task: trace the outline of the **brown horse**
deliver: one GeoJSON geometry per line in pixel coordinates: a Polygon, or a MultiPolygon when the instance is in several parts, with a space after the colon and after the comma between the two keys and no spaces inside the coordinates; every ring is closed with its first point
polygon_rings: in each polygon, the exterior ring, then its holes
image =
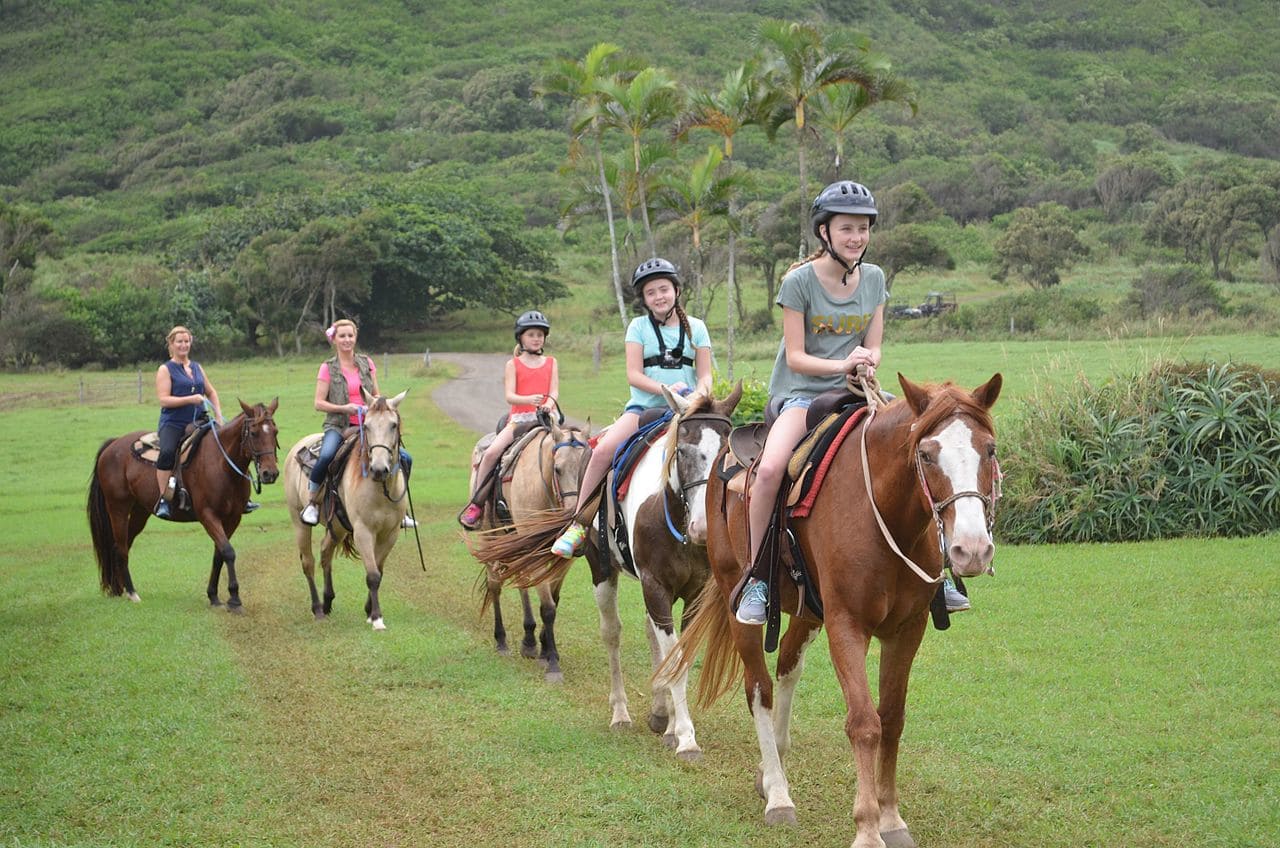
{"type": "MultiPolygon", "coordinates": [[[[215,544],[207,594],[212,606],[220,606],[218,587],[222,566],[226,565],[229,597],[227,604],[229,611],[242,612],[235,569],[236,553],[229,541],[240,523],[250,491],[249,463],[255,464],[260,482],[271,483],[277,479],[278,432],[273,417],[278,405],[278,397],[269,404],[248,406],[241,400],[242,413],[214,432],[206,433],[180,473],[190,496],[190,510],[173,507],[173,520],[183,522],[198,521],[215,544]]],[[[103,591],[114,596],[123,594],[135,601],[141,600],[134,587],[129,568],[129,552],[135,538],[142,532],[160,495],[153,464],[136,458],[131,446],[146,431],[138,431],[104,442],[98,452],[88,491],[87,511],[103,591]]]]}
{"type": "MultiPolygon", "coordinates": [[[[509,518],[495,516],[491,501],[486,504],[482,527],[488,529],[521,524],[548,510],[573,510],[577,504],[579,484],[591,454],[587,431],[574,427],[562,427],[548,419],[548,423],[532,432],[509,472],[510,479],[501,483],[499,496],[509,511],[509,518]]],[[[526,658],[537,658],[545,664],[545,679],[553,684],[563,681],[554,634],[554,625],[564,573],[537,585],[539,612],[543,627],[539,644],[528,588],[521,588],[524,634],[520,653],[526,658]]],[[[491,564],[486,563],[484,575],[486,586],[484,606],[492,605],[494,613],[494,637],[498,654],[509,654],[500,603],[502,581],[491,564]]],[[[480,440],[473,452],[472,475],[469,491],[475,491],[475,471],[486,437],[480,440]]]]}
{"type": "MultiPolygon", "coordinates": [[[[730,416],[741,398],[741,382],[723,401],[698,395],[687,400],[664,391],[675,416],[665,433],[634,467],[629,485],[617,508],[625,519],[627,543],[643,593],[647,615],[646,628],[654,670],[663,662],[676,645],[674,606],[678,600],[683,604],[681,625],[689,619],[692,601],[698,596],[709,574],[706,545],[707,519],[704,496],[711,468],[731,429],[730,416]]],[[[571,561],[558,559],[549,550],[571,516],[563,513],[526,524],[504,537],[486,538],[486,561],[497,562],[503,579],[519,585],[531,585],[564,573],[571,561]]],[[[601,634],[608,651],[611,675],[611,727],[620,728],[631,724],[620,658],[621,622],[617,608],[618,572],[624,556],[613,534],[609,534],[609,550],[600,551],[598,534],[593,527],[588,533],[585,554],[590,565],[600,619],[601,634]]],[[[701,756],[687,704],[685,674],[654,685],[648,726],[683,760],[698,760],[701,756]]]]}
{"type": "MultiPolygon", "coordinates": [[[[880,410],[842,441],[809,516],[789,523],[821,598],[831,657],[847,704],[846,733],[853,747],[857,771],[854,848],[915,845],[898,808],[896,772],[910,669],[926,627],[929,606],[944,568],[943,550],[955,574],[971,577],[989,569],[994,550],[990,530],[999,475],[991,410],[1003,382],[998,374],[971,393],[950,385],[921,388],[899,375],[905,396],[880,410]],[[872,636],[881,642],[878,709],[871,696],[865,662],[872,636]]],[[[744,572],[748,541],[743,498],[714,476],[706,494],[710,525],[708,547],[714,577],[697,602],[695,618],[680,638],[678,659],[659,676],[689,667],[701,642],[708,642],[699,688],[700,701],[708,705],[731,688],[741,671],[762,754],[756,789],[766,801],[765,820],[770,824],[796,821],[783,764],[790,748],[791,708],[806,649],[824,623],[798,611],[800,593],[788,579],[780,588],[782,609],[792,616],[779,649],[776,698],[765,664],[760,625],[740,625],[727,602],[744,572]]]]}
{"type": "Polygon", "coordinates": [[[335,595],[332,578],[332,559],[337,548],[364,561],[368,593],[365,608],[367,621],[375,631],[386,630],[378,595],[385,562],[397,539],[407,508],[408,485],[400,458],[402,436],[397,408],[407,391],[390,398],[365,396],[368,403],[351,454],[339,478],[337,491],[349,526],[336,514],[327,515],[326,532],[321,543],[321,560],[325,583],[323,603],[318,594],[314,576],[315,564],[311,541],[312,527],[301,521],[301,511],[309,500],[308,476],[296,456],[324,436],[319,433],[303,437],[289,451],[286,462],[286,498],[302,568],[309,585],[313,615],[319,621],[331,613],[335,595]]]}

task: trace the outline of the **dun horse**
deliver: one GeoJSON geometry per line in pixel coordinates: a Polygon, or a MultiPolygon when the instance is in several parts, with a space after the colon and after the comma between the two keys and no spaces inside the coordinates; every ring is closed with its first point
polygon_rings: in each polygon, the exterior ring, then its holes
{"type": "MultiPolygon", "coordinates": [[[[989,569],[995,548],[990,534],[999,475],[990,410],[1003,383],[999,374],[971,393],[952,386],[920,387],[898,375],[905,394],[855,430],[842,442],[808,516],[790,523],[822,602],[831,657],[847,704],[845,731],[853,748],[857,774],[855,848],[915,845],[899,810],[896,775],[910,669],[926,627],[929,607],[944,569],[944,554],[955,574],[971,577],[989,569]],[[870,691],[866,666],[871,637],[881,641],[877,708],[870,691]]],[[[795,811],[783,765],[790,748],[791,703],[803,668],[803,653],[823,624],[804,611],[797,615],[800,594],[788,579],[780,587],[782,608],[792,616],[779,650],[776,694],[765,665],[760,626],[738,624],[727,601],[743,574],[748,545],[743,498],[715,476],[708,488],[709,552],[714,577],[698,601],[694,620],[682,635],[673,669],[687,670],[702,642],[708,643],[699,688],[700,702],[708,704],[729,690],[745,666],[745,694],[758,737],[761,757],[756,789],[765,801],[766,823],[795,822],[795,811]]]]}
{"type": "Polygon", "coordinates": [[[309,585],[312,611],[318,621],[331,613],[335,596],[332,577],[332,559],[339,545],[345,553],[363,560],[368,591],[365,607],[367,622],[376,630],[386,629],[378,597],[386,559],[395,544],[407,509],[408,484],[399,460],[401,443],[400,417],[397,408],[407,391],[390,398],[367,398],[369,405],[352,440],[351,450],[336,485],[337,502],[324,504],[326,531],[321,543],[321,559],[325,585],[322,603],[314,578],[315,562],[311,541],[312,527],[302,522],[300,512],[309,500],[307,472],[298,455],[323,439],[320,433],[305,436],[290,449],[286,463],[286,496],[302,567],[309,585]]]}
{"type": "MultiPolygon", "coordinates": [[[[220,606],[219,585],[223,564],[227,569],[228,609],[233,612],[243,612],[235,569],[236,553],[229,541],[240,523],[250,491],[249,463],[255,464],[260,482],[273,483],[278,475],[277,458],[278,434],[273,417],[279,398],[267,405],[257,404],[251,407],[240,401],[243,412],[215,432],[206,433],[181,469],[182,481],[190,496],[190,509],[173,509],[173,521],[200,523],[214,543],[212,566],[206,593],[212,606],[220,606]]],[[[129,554],[133,542],[145,526],[160,495],[153,464],[136,457],[132,446],[146,431],[138,431],[104,442],[98,452],[88,491],[87,510],[102,590],[111,595],[125,595],[133,601],[139,600],[129,569],[129,554]]]]}
{"type": "MultiPolygon", "coordinates": [[[[513,525],[517,527],[548,510],[573,510],[577,505],[579,484],[591,453],[585,431],[574,427],[563,428],[548,419],[548,423],[531,432],[509,472],[509,481],[500,483],[499,497],[509,511],[509,518],[495,517],[491,503],[486,505],[482,526],[486,529],[513,525]]],[[[554,634],[554,625],[564,573],[555,578],[538,584],[539,611],[542,624],[541,647],[535,637],[536,627],[528,589],[520,588],[524,634],[520,653],[527,658],[537,658],[545,664],[547,682],[558,683],[563,681],[554,634]]],[[[492,605],[494,613],[494,636],[499,654],[509,654],[500,603],[502,581],[491,564],[486,563],[485,579],[486,583],[485,606],[492,605]]],[[[475,491],[475,469],[486,442],[487,436],[477,444],[474,453],[469,491],[475,491]]]]}
{"type": "MultiPolygon", "coordinates": [[[[741,383],[723,401],[697,396],[687,400],[664,391],[675,414],[664,435],[636,464],[618,508],[626,523],[626,540],[643,593],[653,669],[657,669],[676,645],[674,605],[682,601],[682,627],[691,614],[690,606],[701,591],[709,573],[706,548],[707,516],[703,500],[712,464],[731,429],[730,417],[741,396],[741,383]]],[[[591,567],[602,637],[608,651],[611,674],[611,727],[619,728],[631,725],[620,657],[621,622],[618,611],[618,572],[624,556],[611,532],[607,551],[599,549],[599,534],[594,528],[588,531],[585,553],[591,567]]],[[[503,579],[519,585],[532,585],[567,570],[569,562],[550,555],[551,544],[563,529],[568,517],[563,514],[518,528],[509,536],[485,539],[485,560],[499,562],[503,579]]],[[[685,674],[653,686],[649,726],[683,760],[696,760],[701,757],[687,703],[685,674]]]]}

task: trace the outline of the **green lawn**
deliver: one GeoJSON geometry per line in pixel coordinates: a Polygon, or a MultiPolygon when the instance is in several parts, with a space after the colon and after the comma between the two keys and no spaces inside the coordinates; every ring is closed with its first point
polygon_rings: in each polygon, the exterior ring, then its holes
{"type": "MultiPolygon", "coordinates": [[[[264,509],[246,519],[236,538],[245,616],[209,609],[204,594],[212,546],[196,527],[152,524],[134,547],[133,569],[142,604],[100,596],[83,509],[92,456],[105,437],[155,423],[151,401],[53,405],[45,391],[78,387],[78,375],[0,375],[0,402],[9,436],[0,446],[6,484],[0,498],[0,846],[690,845],[846,846],[852,838],[852,761],[843,732],[843,707],[823,641],[816,643],[799,690],[790,771],[800,822],[794,829],[766,830],[752,785],[757,745],[740,695],[694,717],[706,757],[698,766],[679,764],[647,730],[647,650],[638,585],[623,584],[624,653],[634,730],[609,731],[605,661],[587,571],[580,563],[569,575],[557,627],[567,683],[549,688],[534,662],[495,656],[474,583],[478,571],[453,520],[464,494],[471,435],[450,423],[428,400],[448,368],[424,369],[408,355],[379,363],[388,390],[411,386],[404,426],[417,462],[414,489],[428,571],[420,570],[412,534],[401,538],[382,587],[388,631],[375,635],[363,621],[363,569],[339,559],[335,616],[313,622],[278,484],[263,490],[264,509]]],[[[1280,608],[1280,538],[1001,548],[996,576],[970,582],[974,608],[945,633],[929,632],[917,662],[900,772],[904,814],[922,846],[1264,846],[1280,831],[1280,772],[1275,768],[1280,670],[1275,611],[1280,608]]],[[[1005,415],[1030,398],[1037,381],[1123,373],[1148,352],[1108,344],[1027,345],[902,346],[885,369],[973,384],[1002,369],[1010,382],[1005,415]]],[[[315,363],[309,360],[207,363],[228,404],[281,397],[282,446],[319,425],[310,405],[315,363]]],[[[566,400],[590,413],[611,414],[622,400],[614,361],[595,378],[587,363],[566,363],[566,400]]],[[[1280,341],[1269,338],[1189,340],[1180,350],[1193,356],[1214,352],[1264,364],[1280,362],[1280,341]]],[[[508,623],[519,602],[507,592],[508,623]]]]}

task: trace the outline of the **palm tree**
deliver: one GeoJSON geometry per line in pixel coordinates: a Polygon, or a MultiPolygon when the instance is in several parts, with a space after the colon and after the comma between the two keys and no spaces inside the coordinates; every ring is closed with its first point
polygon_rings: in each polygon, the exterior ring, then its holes
{"type": "MultiPolygon", "coordinates": [[[[697,91],[691,96],[690,109],[677,121],[673,136],[682,137],[694,128],[710,129],[722,138],[724,159],[732,163],[734,136],[745,126],[763,123],[778,106],[778,94],[763,84],[754,61],[726,74],[718,92],[697,91]]],[[[727,334],[728,378],[733,379],[735,301],[737,293],[736,260],[737,211],[735,194],[729,198],[728,216],[730,223],[728,239],[727,334]]]]}
{"type": "Polygon", "coordinates": [[[824,38],[817,27],[808,24],[770,20],[761,24],[757,40],[773,54],[766,71],[770,87],[781,97],[783,105],[775,111],[766,128],[771,134],[788,121],[794,122],[799,164],[801,199],[799,219],[799,255],[804,256],[807,236],[806,200],[809,196],[804,139],[806,127],[806,108],[809,101],[825,89],[836,84],[849,83],[874,91],[884,86],[889,74],[889,61],[868,51],[869,41],[862,35],[849,41],[824,38]]]}
{"type": "Polygon", "coordinates": [[[908,104],[914,116],[918,108],[914,92],[909,84],[895,77],[886,75],[876,89],[848,83],[836,84],[822,91],[814,100],[815,110],[812,122],[831,136],[835,150],[834,173],[838,180],[844,159],[844,142],[845,136],[853,122],[863,111],[881,102],[896,102],[908,104]]]}
{"type": "Polygon", "coordinates": [[[714,218],[727,217],[729,201],[746,183],[745,174],[730,172],[722,174],[718,171],[725,157],[717,146],[708,147],[706,155],[694,162],[687,175],[672,173],[663,174],[657,181],[659,202],[676,214],[678,221],[689,229],[695,258],[694,294],[696,311],[702,316],[702,273],[703,269],[702,234],[707,223],[714,218]]]}
{"type": "Polygon", "coordinates": [[[657,256],[657,249],[649,214],[647,183],[655,157],[653,150],[646,151],[643,139],[646,132],[673,119],[681,110],[683,103],[681,91],[675,80],[662,71],[651,67],[641,71],[628,82],[617,80],[602,80],[597,88],[605,95],[598,105],[599,119],[604,126],[621,130],[629,136],[631,144],[634,184],[637,192],[637,201],[649,243],[651,255],[657,256]]]}
{"type": "Polygon", "coordinates": [[[565,96],[572,102],[574,110],[571,120],[572,143],[570,153],[571,161],[581,155],[581,144],[586,141],[594,158],[602,201],[609,233],[613,282],[620,316],[624,330],[628,321],[620,271],[617,240],[613,216],[612,201],[601,145],[602,127],[599,110],[608,96],[602,85],[628,69],[614,56],[621,48],[616,44],[601,42],[590,49],[582,61],[556,60],[547,69],[535,90],[539,96],[565,96]]]}

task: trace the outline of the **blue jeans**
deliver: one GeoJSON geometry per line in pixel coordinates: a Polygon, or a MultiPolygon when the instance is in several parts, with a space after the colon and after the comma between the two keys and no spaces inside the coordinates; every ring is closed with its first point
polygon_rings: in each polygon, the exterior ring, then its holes
{"type": "MultiPolygon", "coordinates": [[[[323,441],[319,455],[311,473],[309,487],[310,491],[317,491],[324,482],[329,467],[343,440],[343,433],[335,429],[325,429],[323,436],[323,441]]],[[[401,446],[399,452],[400,463],[403,467],[406,480],[409,478],[413,462],[411,455],[401,446]]]]}

